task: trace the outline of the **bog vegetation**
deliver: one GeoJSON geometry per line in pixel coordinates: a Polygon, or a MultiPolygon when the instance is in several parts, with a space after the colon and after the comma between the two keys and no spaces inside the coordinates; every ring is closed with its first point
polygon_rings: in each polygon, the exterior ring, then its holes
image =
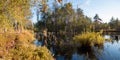
{"type": "Polygon", "coordinates": [[[43,46],[44,47],[36,47],[33,43],[34,39],[35,41],[33,26],[32,21],[31,23],[30,18],[32,15],[31,8],[34,6],[35,2],[34,0],[1,0],[0,3],[0,60],[2,59],[5,60],[53,60],[53,57],[47,47],[43,46]]]}
{"type": "Polygon", "coordinates": [[[90,46],[103,45],[104,41],[104,39],[101,32],[98,31],[102,30],[105,31],[109,30],[112,31],[116,31],[120,29],[120,23],[119,19],[114,19],[116,18],[112,17],[110,22],[108,23],[102,23],[102,18],[101,20],[98,14],[95,15],[94,20],[89,17],[84,15],[83,10],[79,8],[75,9],[73,9],[72,3],[67,2],[61,3],[65,0],[54,0],[52,4],[51,4],[53,8],[50,8],[48,3],[47,5],[48,0],[4,0],[0,0],[0,59],[7,60],[54,60],[53,56],[52,56],[50,51],[48,49],[49,46],[53,46],[57,48],[61,48],[65,49],[69,47],[69,46],[73,47],[76,46],[81,47],[82,45],[86,46],[90,46]],[[43,45],[45,46],[38,47],[33,44],[34,41],[36,37],[35,38],[35,33],[38,33],[36,34],[39,41],[43,41],[43,45]],[[33,15],[31,10],[33,10],[36,9],[37,13],[36,12],[37,22],[34,24],[33,25],[30,19],[32,16],[33,15]]]}
{"type": "Polygon", "coordinates": [[[98,33],[92,32],[86,32],[81,34],[80,34],[73,37],[73,41],[75,45],[76,44],[79,46],[77,47],[86,46],[92,47],[95,46],[99,46],[103,45],[104,41],[104,39],[101,34],[103,33],[99,32],[96,32],[98,33]]]}

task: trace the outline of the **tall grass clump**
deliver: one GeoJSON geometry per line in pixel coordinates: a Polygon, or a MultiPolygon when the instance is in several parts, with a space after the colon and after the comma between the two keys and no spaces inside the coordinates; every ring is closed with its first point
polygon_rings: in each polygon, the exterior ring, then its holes
{"type": "Polygon", "coordinates": [[[104,39],[101,34],[102,34],[102,30],[101,32],[85,32],[81,34],[77,35],[73,37],[73,43],[78,46],[80,47],[83,46],[91,46],[89,47],[99,45],[103,45],[104,41],[104,39]]]}

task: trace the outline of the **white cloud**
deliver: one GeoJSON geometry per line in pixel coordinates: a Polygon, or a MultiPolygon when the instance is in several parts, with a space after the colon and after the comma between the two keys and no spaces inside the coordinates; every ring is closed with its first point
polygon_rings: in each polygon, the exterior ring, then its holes
{"type": "Polygon", "coordinates": [[[92,0],[86,0],[86,4],[89,5],[90,4],[92,0]]]}

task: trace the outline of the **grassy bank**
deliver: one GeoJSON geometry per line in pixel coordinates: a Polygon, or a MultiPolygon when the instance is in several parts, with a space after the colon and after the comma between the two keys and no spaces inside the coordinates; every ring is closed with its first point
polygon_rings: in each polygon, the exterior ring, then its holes
{"type": "Polygon", "coordinates": [[[15,31],[12,33],[8,32],[2,33],[0,35],[1,40],[0,38],[0,59],[7,60],[53,60],[53,58],[50,51],[44,46],[45,47],[37,47],[32,43],[34,40],[34,38],[35,40],[34,35],[32,31],[25,30],[27,31],[19,32],[21,33],[16,33],[15,31]]]}

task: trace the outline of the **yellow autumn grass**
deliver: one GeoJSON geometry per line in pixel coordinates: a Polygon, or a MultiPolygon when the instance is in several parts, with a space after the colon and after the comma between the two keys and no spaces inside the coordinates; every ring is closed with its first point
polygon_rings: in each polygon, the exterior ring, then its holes
{"type": "Polygon", "coordinates": [[[14,38],[16,37],[15,34],[3,33],[1,34],[0,35],[0,45],[1,47],[5,45],[6,44],[8,43],[6,42],[10,42],[16,39],[14,38]]]}
{"type": "Polygon", "coordinates": [[[25,32],[18,33],[16,37],[18,41],[19,39],[20,42],[24,42],[22,41],[26,42],[30,42],[34,40],[35,38],[34,39],[34,34],[29,31],[23,31],[25,32]]]}
{"type": "Polygon", "coordinates": [[[11,49],[9,53],[6,57],[6,60],[9,60],[7,59],[12,60],[14,59],[15,60],[54,60],[54,59],[51,53],[47,48],[48,47],[42,46],[44,47],[36,47],[34,46],[35,49],[33,49],[33,48],[29,46],[30,47],[24,48],[26,47],[20,47],[17,49],[11,49]]]}
{"type": "Polygon", "coordinates": [[[34,34],[30,32],[32,31],[26,31],[19,33],[15,33],[15,30],[14,33],[7,32],[3,33],[0,34],[0,46],[3,47],[1,46],[5,47],[5,45],[11,42],[15,42],[15,40],[19,41],[19,44],[21,41],[21,45],[23,43],[27,44],[25,43],[31,43],[35,38],[34,39],[34,34]]]}
{"type": "Polygon", "coordinates": [[[102,45],[104,42],[104,38],[101,36],[102,32],[96,32],[98,33],[94,32],[86,32],[81,34],[80,34],[73,37],[73,41],[75,45],[76,44],[80,46],[84,45],[85,47],[85,45],[88,46],[102,45]]]}
{"type": "Polygon", "coordinates": [[[20,33],[11,33],[7,32],[0,34],[0,56],[2,56],[2,59],[5,60],[54,60],[51,54],[51,52],[46,48],[48,47],[37,47],[31,43],[33,42],[35,38],[34,37],[34,33],[31,31],[27,30],[25,31],[24,31],[20,33]]]}

